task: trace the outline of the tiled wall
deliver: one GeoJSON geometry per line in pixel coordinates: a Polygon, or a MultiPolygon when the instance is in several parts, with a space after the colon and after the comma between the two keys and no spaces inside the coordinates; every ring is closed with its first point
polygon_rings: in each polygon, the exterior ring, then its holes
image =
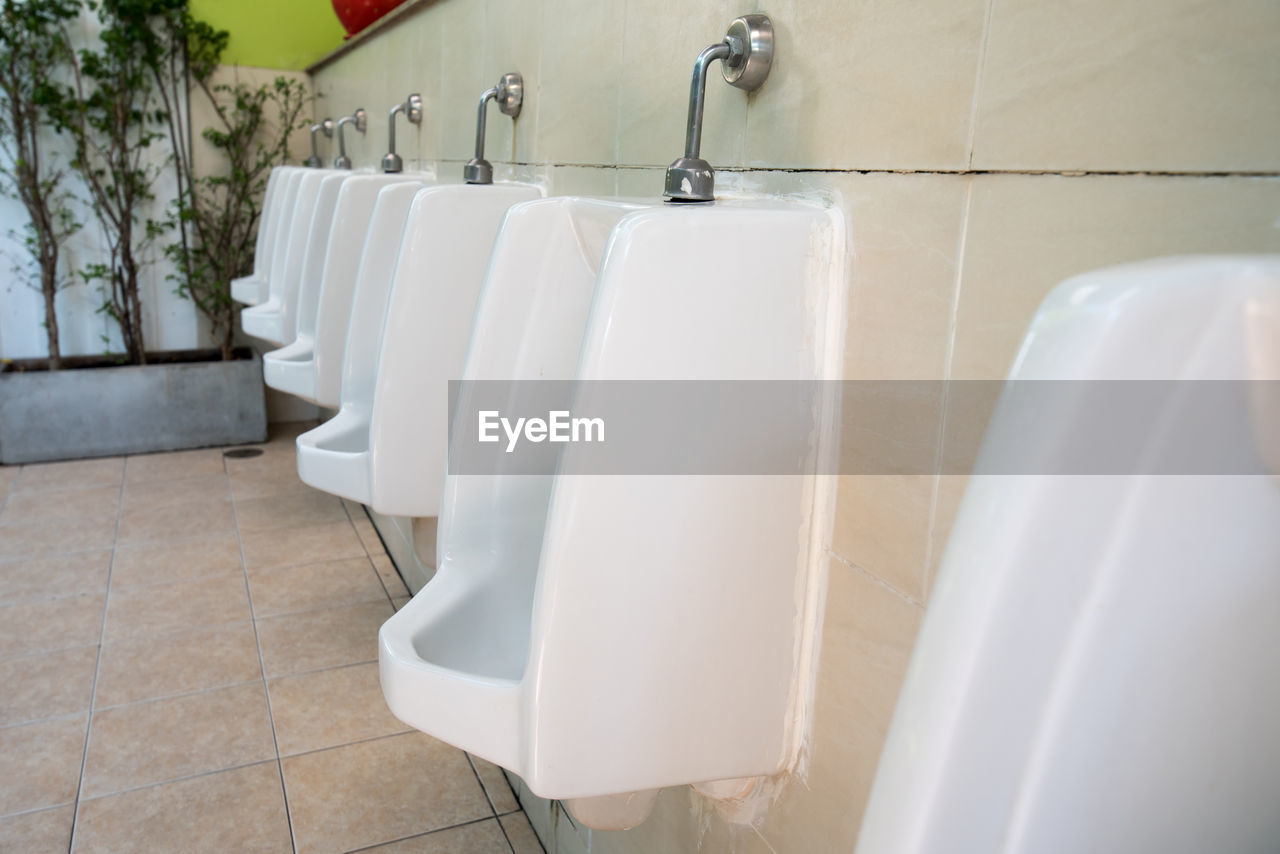
{"type": "MultiPolygon", "coordinates": [[[[778,52],[772,78],[750,97],[710,77],[703,154],[720,169],[720,187],[775,193],[823,191],[847,213],[853,247],[846,370],[848,378],[996,378],[1004,375],[1035,306],[1053,285],[1068,275],[1119,262],[1175,253],[1280,252],[1280,5],[1271,0],[1076,0],[795,0],[687,3],[674,0],[444,0],[416,7],[314,74],[323,114],[338,115],[364,105],[372,114],[368,135],[347,148],[361,165],[375,165],[385,149],[386,108],[413,90],[425,96],[427,117],[420,130],[399,129],[400,152],[414,164],[434,164],[452,181],[471,152],[476,96],[508,69],[524,72],[528,102],[516,125],[491,110],[488,155],[500,172],[548,180],[552,193],[657,196],[666,164],[681,152],[690,69],[698,50],[718,40],[734,15],[764,9],[776,23],[778,52]]],[[[665,791],[653,819],[629,833],[563,834],[560,849],[608,852],[690,851],[852,851],[886,729],[963,485],[959,477],[863,476],[843,479],[830,557],[830,582],[807,780],[792,783],[754,828],[729,827],[685,788],[665,791]]],[[[903,436],[939,455],[946,407],[943,399],[925,403],[903,436]]]]}

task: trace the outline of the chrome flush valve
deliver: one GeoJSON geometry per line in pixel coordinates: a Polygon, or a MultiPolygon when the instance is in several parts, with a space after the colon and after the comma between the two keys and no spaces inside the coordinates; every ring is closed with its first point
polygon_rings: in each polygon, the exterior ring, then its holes
{"type": "Polygon", "coordinates": [[[352,169],[352,162],[345,152],[343,129],[346,124],[354,124],[357,131],[363,134],[367,128],[367,114],[363,108],[357,108],[352,115],[341,118],[337,123],[337,131],[339,147],[339,155],[335,160],[334,169],[352,169]]]}
{"type": "Polygon", "coordinates": [[[707,71],[712,61],[721,60],[723,77],[729,84],[746,91],[753,91],[761,86],[769,74],[774,51],[774,34],[771,21],[766,15],[752,14],[737,18],[731,24],[724,40],[703,50],[695,61],[692,79],[684,156],[676,159],[667,169],[664,196],[672,202],[705,202],[714,200],[714,172],[710,164],[700,157],[700,150],[707,71]]]}
{"type": "Polygon", "coordinates": [[[520,73],[512,72],[503,75],[498,85],[483,92],[479,100],[476,137],[475,156],[464,166],[464,181],[469,184],[493,184],[493,167],[484,157],[486,125],[486,108],[489,100],[495,100],[501,113],[515,118],[519,116],[522,107],[523,87],[523,79],[520,73]]]}
{"type": "Polygon", "coordinates": [[[421,96],[417,93],[409,95],[405,101],[392,107],[389,112],[389,119],[388,142],[389,150],[382,160],[382,168],[384,173],[399,173],[403,171],[403,160],[396,152],[395,121],[397,113],[404,113],[408,121],[413,124],[420,124],[422,120],[423,104],[421,96]]]}
{"type": "Polygon", "coordinates": [[[310,168],[320,168],[322,163],[317,150],[316,136],[317,132],[323,132],[327,138],[331,138],[333,134],[334,123],[331,118],[326,118],[310,127],[310,136],[311,156],[305,161],[305,165],[310,168]]]}

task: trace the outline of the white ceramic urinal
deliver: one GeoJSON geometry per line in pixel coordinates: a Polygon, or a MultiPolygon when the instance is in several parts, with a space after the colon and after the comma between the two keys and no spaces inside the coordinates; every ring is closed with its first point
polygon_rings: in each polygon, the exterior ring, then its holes
{"type": "Polygon", "coordinates": [[[293,180],[295,185],[286,200],[291,202],[292,215],[282,226],[277,248],[273,256],[269,282],[269,296],[266,302],[246,309],[241,314],[241,327],[246,334],[279,345],[287,344],[295,331],[297,296],[301,282],[303,266],[320,188],[325,179],[334,174],[334,170],[322,169],[306,169],[293,180]]]}
{"type": "Polygon", "coordinates": [[[336,196],[326,238],[318,256],[310,247],[298,300],[297,333],[293,342],[283,348],[263,355],[264,377],[267,385],[323,406],[338,407],[341,384],[341,368],[356,281],[375,204],[382,187],[411,182],[417,187],[435,182],[434,172],[386,174],[348,174],[336,196]]]}
{"type": "MultiPolygon", "coordinates": [[[[832,479],[813,475],[589,474],[491,475],[451,473],[446,479],[435,577],[379,632],[382,688],[392,712],[410,725],[513,770],[542,797],[593,800],[638,792],[620,825],[641,821],[657,787],[772,774],[797,756],[805,668],[801,663],[811,627],[832,479]]],[[[554,198],[513,207],[498,238],[472,334],[463,380],[819,380],[839,378],[843,331],[844,231],[837,212],[802,202],[721,202],[714,205],[638,206],[586,199],[554,198]]],[[[829,411],[813,410],[802,431],[830,453],[829,411]]],[[[564,445],[560,471],[574,471],[579,446],[564,445]]],[[[464,386],[455,413],[467,411],[469,390],[464,386]]]]}
{"type": "Polygon", "coordinates": [[[498,228],[511,205],[537,198],[542,192],[533,185],[500,183],[487,185],[447,185],[422,188],[413,199],[398,246],[380,261],[377,279],[362,271],[347,339],[339,412],[334,418],[297,439],[299,477],[311,486],[364,503],[380,513],[396,516],[425,517],[438,515],[447,448],[449,382],[460,376],[476,304],[498,228]]]}
{"type": "Polygon", "coordinates": [[[1065,281],[1040,306],[1012,370],[1011,381],[1069,381],[1031,412],[1013,382],[1006,387],[979,456],[978,471],[989,470],[1019,438],[1033,461],[1053,460],[1095,422],[1099,408],[1086,405],[1107,381],[1123,381],[1122,395],[1159,400],[1133,449],[1142,474],[974,474],[964,495],[879,765],[857,849],[860,854],[1155,852],[1272,852],[1280,839],[1280,493],[1280,343],[1280,256],[1169,259],[1108,269],[1065,281]],[[1234,474],[1177,474],[1179,466],[1227,446],[1251,467],[1234,474]],[[1166,452],[1200,430],[1236,436],[1183,457],[1166,452]],[[1221,395],[1241,405],[1204,406],[1221,395]]]}
{"type": "Polygon", "coordinates": [[[281,189],[285,183],[284,178],[301,167],[282,166],[273,168],[269,174],[259,218],[255,245],[254,268],[250,275],[232,280],[230,287],[232,299],[247,305],[256,305],[268,298],[268,267],[275,231],[283,207],[281,189]]]}

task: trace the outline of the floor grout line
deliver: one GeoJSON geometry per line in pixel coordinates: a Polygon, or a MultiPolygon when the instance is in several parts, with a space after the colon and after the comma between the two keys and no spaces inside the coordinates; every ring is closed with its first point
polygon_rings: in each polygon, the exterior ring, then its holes
{"type": "Polygon", "coordinates": [[[111,596],[110,583],[115,561],[115,550],[119,540],[120,523],[123,511],[125,484],[127,479],[128,457],[122,459],[116,517],[107,576],[107,587],[103,600],[103,605],[94,671],[88,711],[86,716],[85,733],[79,778],[77,784],[71,830],[68,839],[68,854],[74,850],[79,822],[79,810],[87,772],[87,759],[91,744],[92,727],[95,709],[96,697],[100,675],[111,596]]]}

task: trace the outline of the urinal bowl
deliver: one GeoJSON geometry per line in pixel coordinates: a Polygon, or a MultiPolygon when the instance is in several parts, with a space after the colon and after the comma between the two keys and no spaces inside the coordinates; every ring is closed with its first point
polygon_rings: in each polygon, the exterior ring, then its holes
{"type": "MultiPolygon", "coordinates": [[[[775,773],[794,760],[802,727],[797,701],[803,693],[802,651],[811,635],[830,483],[821,477],[613,475],[448,475],[439,522],[437,575],[379,633],[383,692],[393,713],[410,725],[515,771],[541,797],[595,798],[674,785],[775,773]]],[[[704,380],[812,380],[838,378],[842,345],[844,233],[837,213],[818,205],[790,202],[644,207],[586,199],[549,199],[513,207],[499,236],[477,314],[463,379],[704,380]]],[[[830,450],[829,413],[814,412],[813,434],[830,450]]],[[[467,411],[465,382],[456,411],[467,411]]],[[[567,445],[562,466],[576,453],[567,445]]]]}
{"type": "Polygon", "coordinates": [[[391,251],[395,273],[361,277],[347,340],[340,409],[331,432],[323,426],[299,438],[299,470],[305,483],[352,499],[390,516],[436,517],[446,454],[448,422],[448,382],[460,375],[476,303],[496,234],[509,206],[538,197],[541,190],[531,185],[498,183],[489,186],[448,185],[423,188],[413,197],[397,247],[391,251]]]}
{"type": "Polygon", "coordinates": [[[230,291],[233,300],[249,305],[257,305],[268,297],[268,272],[270,253],[283,204],[281,187],[286,183],[285,178],[300,167],[281,166],[271,170],[264,193],[263,204],[260,213],[254,253],[254,268],[250,275],[233,279],[230,284],[230,291]]]}

